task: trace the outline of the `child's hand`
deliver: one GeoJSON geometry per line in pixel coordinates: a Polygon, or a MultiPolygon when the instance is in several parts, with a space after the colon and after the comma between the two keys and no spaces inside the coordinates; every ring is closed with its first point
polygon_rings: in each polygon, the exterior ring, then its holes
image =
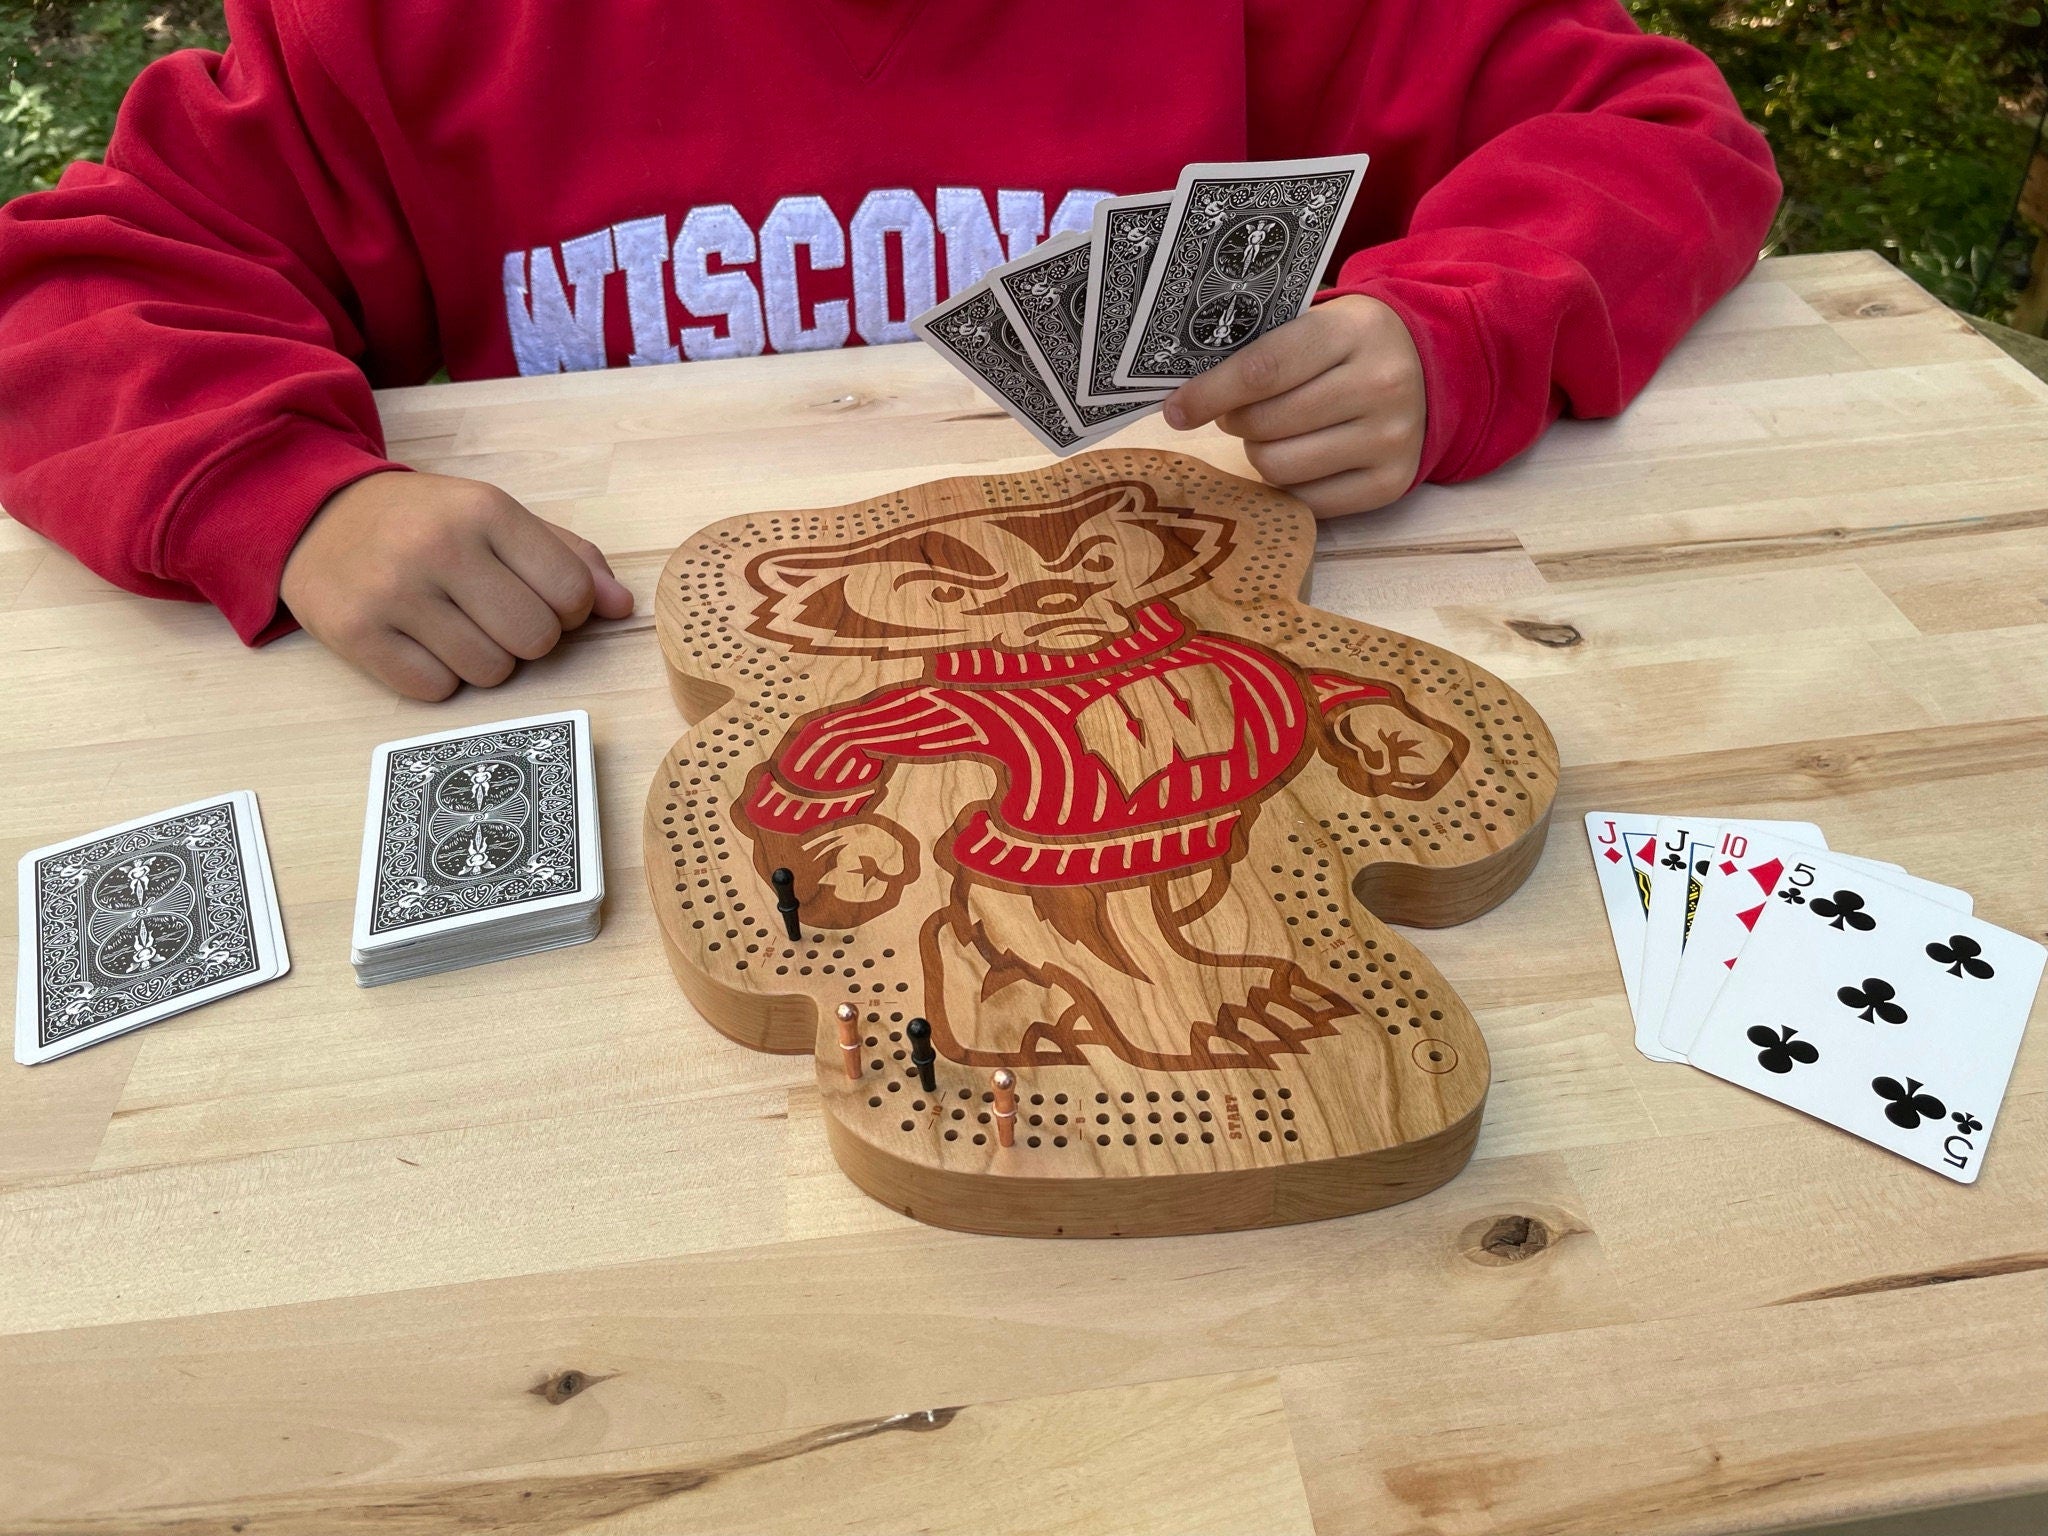
{"type": "Polygon", "coordinates": [[[464,681],[486,688],[506,681],[519,659],[539,658],[588,617],[622,618],[632,613],[633,599],[594,544],[541,519],[505,493],[481,482],[421,473],[379,473],[335,493],[302,533],[284,568],[280,596],[303,627],[343,658],[408,698],[444,700],[464,681]]]}
{"type": "Polygon", "coordinates": [[[1344,295],[1315,306],[1176,390],[1163,406],[1167,424],[1183,430],[1214,421],[1225,431],[1245,440],[1247,459],[1264,478],[1303,500],[1319,518],[1375,509],[1398,499],[1411,485],[1421,461],[1426,409],[1421,363],[1406,327],[1390,307],[1364,295],[1344,295]]]}

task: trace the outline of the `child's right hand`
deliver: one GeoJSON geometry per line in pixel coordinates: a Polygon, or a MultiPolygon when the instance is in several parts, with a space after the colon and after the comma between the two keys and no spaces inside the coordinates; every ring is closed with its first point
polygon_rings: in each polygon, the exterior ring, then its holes
{"type": "Polygon", "coordinates": [[[357,481],[332,496],[301,535],[284,568],[280,598],[306,630],[347,661],[407,697],[444,700],[463,682],[487,688],[506,681],[519,661],[551,652],[563,634],[593,616],[623,619],[635,603],[594,544],[537,516],[507,494],[482,482],[422,473],[385,472],[357,481]]]}

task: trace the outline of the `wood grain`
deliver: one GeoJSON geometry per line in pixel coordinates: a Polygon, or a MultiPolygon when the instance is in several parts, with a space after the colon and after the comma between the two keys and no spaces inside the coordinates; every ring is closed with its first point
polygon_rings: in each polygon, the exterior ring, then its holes
{"type": "MultiPolygon", "coordinates": [[[[1558,838],[1512,900],[1463,926],[1410,933],[1486,1032],[1494,1077],[1472,1162],[1429,1196],[1353,1219],[1141,1243],[1027,1243],[931,1229],[867,1199],[832,1162],[813,1057],[763,1055],[718,1037],[676,991],[640,870],[647,775],[678,734],[653,624],[658,575],[675,547],[725,516],[846,504],[930,480],[1041,469],[1028,441],[921,348],[898,347],[390,392],[380,402],[398,451],[458,474],[484,471],[613,552],[641,612],[580,633],[503,689],[430,709],[382,695],[298,636],[250,654],[208,610],[117,594],[23,527],[0,519],[2,854],[231,787],[260,793],[295,965],[285,980],[43,1068],[5,1068],[0,1135],[0,1526],[51,1531],[445,1529],[524,1531],[1276,1530],[1404,1536],[1705,1536],[2047,1491],[2048,1048],[2026,1042],[1981,1183],[1959,1188],[1700,1074],[1638,1058],[1584,852],[1558,838]],[[593,716],[612,899],[601,938],[580,948],[363,994],[346,970],[366,758],[380,740],[578,704],[593,716]]],[[[1563,755],[1559,824],[1600,806],[1817,819],[1835,844],[1970,889],[1990,920],[2046,937],[2048,392],[1872,254],[1774,260],[1715,310],[1622,419],[1561,425],[1501,473],[1318,529],[1311,602],[1464,657],[1509,683],[1550,721],[1563,755]]],[[[1115,440],[1248,473],[1238,443],[1145,422],[1115,440]]]]}
{"type": "Polygon", "coordinates": [[[1558,780],[1555,743],[1527,701],[1462,659],[1298,602],[1309,570],[1314,521],[1294,499],[1179,455],[1093,452],[1036,474],[953,478],[843,508],[769,511],[711,525],[669,558],[654,606],[673,691],[693,723],[656,769],[645,816],[649,889],[684,994],[727,1036],[761,1050],[814,1052],[830,1144],[849,1177],[884,1204],[942,1226],[1032,1236],[1161,1235],[1330,1218],[1417,1197],[1451,1177],[1470,1155],[1489,1078],[1485,1045],[1462,1002],[1388,920],[1448,927],[1496,906],[1524,880],[1541,849],[1558,780]],[[928,1013],[937,1058],[929,1085],[906,1062],[906,1032],[928,1013]],[[1024,1080],[1005,1140],[990,1068],[1024,1080]],[[844,1007],[853,1047],[828,1020],[844,1007]]]}

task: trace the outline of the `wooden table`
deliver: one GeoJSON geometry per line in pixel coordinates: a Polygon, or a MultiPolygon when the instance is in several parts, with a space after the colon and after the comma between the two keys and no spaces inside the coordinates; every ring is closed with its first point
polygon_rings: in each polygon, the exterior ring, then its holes
{"type": "MultiPolygon", "coordinates": [[[[954,472],[1031,463],[1026,437],[917,346],[392,392],[383,402],[395,452],[420,465],[495,481],[612,550],[643,616],[588,631],[504,688],[425,708],[383,696],[301,637],[249,654],[210,611],[119,595],[18,526],[0,523],[0,595],[9,655],[0,854],[231,787],[260,793],[295,962],[287,980],[45,1067],[0,1071],[0,1525],[11,1532],[962,1531],[1687,1534],[1745,1530],[2048,1488],[2048,1038],[2027,1044],[1980,1184],[1963,1188],[1700,1073],[1638,1057],[1577,819],[1595,806],[1816,818],[1836,844],[1972,890],[1984,917],[2039,936],[2048,922],[2048,391],[1872,254],[1774,260],[1710,316],[1621,421],[1566,425],[1504,473],[1326,529],[1315,599],[1449,646],[1514,681],[1549,718],[1567,764],[1552,845],[1526,889],[1490,916],[1422,941],[1481,1018],[1497,1073],[1477,1157],[1448,1187],[1404,1207],[1312,1226],[1153,1242],[992,1240],[927,1229],[866,1200],[829,1162],[808,1059],[760,1057],[709,1032],[668,975],[641,884],[640,803],[653,764],[679,730],[644,612],[664,555],[706,521],[748,509],[828,505],[954,472]],[[575,704],[594,719],[611,900],[594,945],[367,993],[351,985],[347,951],[368,753],[382,739],[575,704]]],[[[1194,449],[1243,474],[1236,444],[1202,433],[1194,449]]]]}

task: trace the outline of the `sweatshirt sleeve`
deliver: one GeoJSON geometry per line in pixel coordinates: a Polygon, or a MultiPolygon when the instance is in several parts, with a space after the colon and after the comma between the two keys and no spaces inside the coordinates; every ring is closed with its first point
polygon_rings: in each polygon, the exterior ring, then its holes
{"type": "Polygon", "coordinates": [[[290,625],[277,600],[282,567],[299,534],[330,493],[369,473],[401,467],[386,460],[366,367],[395,382],[422,379],[435,367],[426,281],[365,121],[327,75],[285,0],[230,0],[228,53],[180,52],[149,66],[130,89],[104,165],[74,164],[53,191],[19,198],[0,209],[0,469],[0,504],[115,583],[141,593],[215,603],[247,642],[259,643],[290,625]]]}
{"type": "Polygon", "coordinates": [[[1599,418],[1622,411],[1693,323],[1752,268],[1781,194],[1769,151],[1710,60],[1682,42],[1643,34],[1615,0],[1414,0],[1372,7],[1338,4],[1354,20],[1333,39],[1335,70],[1317,104],[1313,134],[1327,146],[1374,153],[1349,237],[1375,241],[1343,261],[1333,293],[1365,293],[1394,307],[1415,339],[1426,379],[1428,418],[1419,479],[1454,481],[1485,473],[1527,448],[1560,413],[1599,418]]]}

